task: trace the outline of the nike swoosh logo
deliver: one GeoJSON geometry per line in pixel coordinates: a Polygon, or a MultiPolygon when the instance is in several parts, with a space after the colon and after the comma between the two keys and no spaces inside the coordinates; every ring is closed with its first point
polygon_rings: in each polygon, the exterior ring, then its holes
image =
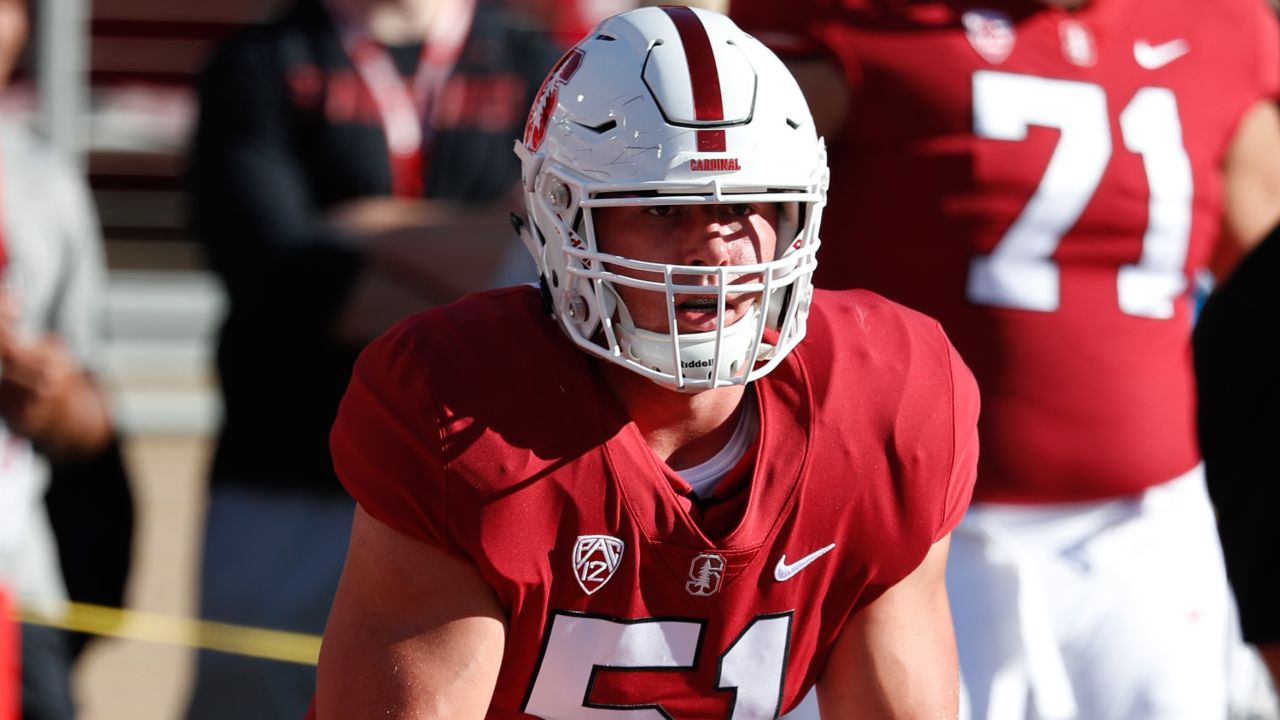
{"type": "Polygon", "coordinates": [[[791,578],[819,558],[836,547],[836,543],[832,543],[805,556],[790,564],[786,563],[786,554],[782,555],[774,569],[774,578],[780,583],[791,578]]]}
{"type": "Polygon", "coordinates": [[[1168,64],[1188,53],[1190,48],[1187,42],[1183,39],[1176,39],[1152,46],[1147,40],[1137,40],[1134,45],[1134,56],[1137,63],[1142,67],[1149,70],[1155,70],[1168,64]]]}

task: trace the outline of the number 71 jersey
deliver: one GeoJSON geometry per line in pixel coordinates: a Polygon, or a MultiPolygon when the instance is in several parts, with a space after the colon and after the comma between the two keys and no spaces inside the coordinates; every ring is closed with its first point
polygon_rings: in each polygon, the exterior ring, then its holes
{"type": "Polygon", "coordinates": [[[1222,226],[1224,157],[1244,113],[1258,101],[1274,97],[1280,85],[1276,22],[1263,0],[1090,0],[1073,13],[1035,0],[947,1],[812,0],[801,5],[735,0],[733,11],[745,28],[783,51],[826,54],[840,60],[854,103],[844,127],[831,139],[831,197],[816,281],[824,287],[866,287],[939,319],[976,375],[983,394],[982,455],[975,500],[1002,502],[1071,502],[1125,495],[1174,477],[1198,463],[1189,346],[1192,273],[1206,264],[1222,226]]]}

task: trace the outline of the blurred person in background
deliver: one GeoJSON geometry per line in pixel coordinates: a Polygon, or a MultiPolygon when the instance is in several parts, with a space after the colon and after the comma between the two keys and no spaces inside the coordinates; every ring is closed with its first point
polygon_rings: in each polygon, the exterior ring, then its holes
{"type": "Polygon", "coordinates": [[[724,13],[728,7],[728,0],[494,0],[532,17],[545,24],[555,41],[565,47],[572,46],[598,23],[608,17],[636,7],[661,5],[698,7],[724,13]]]}
{"type": "Polygon", "coordinates": [[[637,0],[500,0],[514,9],[542,19],[555,41],[566,48],[572,46],[601,20],[637,6],[637,0]]]}
{"type": "Polygon", "coordinates": [[[1198,426],[1210,493],[1216,507],[1228,574],[1238,603],[1244,639],[1257,644],[1275,682],[1280,685],[1280,526],[1275,517],[1280,508],[1280,369],[1280,244],[1279,228],[1248,256],[1207,301],[1198,321],[1193,338],[1199,397],[1198,426]]]}
{"type": "MultiPolygon", "coordinates": [[[[68,596],[45,503],[52,466],[93,456],[111,446],[114,431],[104,395],[93,374],[103,360],[105,274],[99,226],[86,185],[77,171],[27,129],[0,120],[0,263],[3,275],[0,284],[0,583],[8,586],[23,609],[55,619],[61,616],[68,596]]],[[[72,654],[71,638],[59,630],[25,624],[21,630],[22,716],[30,720],[74,717],[69,677],[72,654]]],[[[0,85],[6,85],[27,35],[26,4],[20,0],[0,0],[0,85]]]]}
{"type": "MultiPolygon", "coordinates": [[[[217,353],[226,416],[213,462],[201,585],[201,613],[211,620],[315,633],[321,632],[341,569],[354,506],[336,481],[327,446],[328,431],[358,350],[402,316],[481,288],[536,277],[508,222],[508,213],[519,206],[517,164],[511,153],[531,100],[560,51],[536,27],[496,3],[456,0],[296,0],[267,24],[255,27],[219,47],[199,80],[200,114],[189,169],[193,229],[231,298],[217,353]]],[[[314,688],[313,668],[203,652],[188,716],[248,720],[302,716],[314,688]]]]}
{"type": "Polygon", "coordinates": [[[1225,717],[1231,604],[1195,435],[1195,402],[1190,350],[1190,278],[1216,255],[1221,268],[1268,231],[1280,215],[1280,57],[1275,20],[1263,0],[992,0],[973,3],[955,0],[734,0],[730,9],[743,26],[791,58],[832,152],[832,206],[847,211],[846,222],[825,228],[817,286],[869,288],[939,319],[978,378],[983,397],[982,448],[974,505],[955,533],[948,572],[968,716],[978,720],[1204,719],[1225,717]]]}

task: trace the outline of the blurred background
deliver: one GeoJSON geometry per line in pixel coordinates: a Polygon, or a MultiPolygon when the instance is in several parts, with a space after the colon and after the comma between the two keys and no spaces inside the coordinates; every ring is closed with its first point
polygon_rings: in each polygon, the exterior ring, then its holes
{"type": "MultiPolygon", "coordinates": [[[[197,616],[197,584],[211,453],[223,413],[213,361],[217,333],[227,307],[226,292],[188,231],[188,205],[182,179],[198,109],[194,81],[217,42],[270,17],[281,3],[270,0],[224,0],[214,3],[166,0],[28,0],[29,38],[0,102],[5,120],[30,126],[86,176],[101,223],[108,274],[105,294],[108,340],[102,377],[116,424],[136,509],[132,565],[124,592],[127,609],[188,618],[197,616]]],[[[73,687],[81,719],[168,720],[182,716],[190,693],[196,652],[178,645],[106,638],[91,642],[74,668],[73,687]]],[[[574,38],[594,20],[634,4],[615,0],[522,0],[528,13],[545,21],[556,40],[574,38]]]]}
{"type": "MultiPolygon", "coordinates": [[[[225,301],[220,283],[205,269],[200,249],[187,236],[181,173],[196,111],[193,79],[216,41],[269,15],[271,3],[260,0],[229,0],[217,3],[173,2],[166,0],[32,0],[28,45],[3,100],[3,114],[32,125],[86,172],[102,224],[108,269],[106,382],[115,416],[124,437],[122,448],[133,488],[137,512],[133,565],[126,591],[128,607],[186,617],[196,613],[195,587],[210,451],[221,412],[211,354],[225,301]]],[[[185,709],[195,652],[176,646],[104,638],[89,645],[75,669],[74,687],[83,718],[176,718],[185,709]]]]}
{"type": "MultiPolygon", "coordinates": [[[[104,378],[118,426],[137,513],[132,571],[125,592],[128,608],[188,617],[196,614],[196,580],[210,452],[221,411],[211,354],[225,302],[223,287],[207,269],[200,248],[187,235],[182,173],[196,112],[195,78],[215,42],[267,17],[275,4],[269,0],[225,0],[218,3],[160,0],[32,0],[28,43],[4,101],[2,113],[32,126],[85,171],[101,220],[108,270],[108,341],[104,378]]],[[[195,653],[180,646],[102,638],[88,646],[74,672],[74,687],[83,719],[173,719],[186,707],[195,653]]]]}

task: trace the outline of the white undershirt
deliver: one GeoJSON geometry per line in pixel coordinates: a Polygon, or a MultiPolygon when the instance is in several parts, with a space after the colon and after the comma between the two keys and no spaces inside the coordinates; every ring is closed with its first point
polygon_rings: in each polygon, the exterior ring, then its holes
{"type": "Polygon", "coordinates": [[[724,447],[708,460],[692,467],[677,471],[678,475],[690,484],[694,493],[701,499],[710,495],[723,477],[735,467],[752,445],[759,429],[759,421],[754,393],[749,390],[745,395],[738,425],[733,434],[724,447]]]}

